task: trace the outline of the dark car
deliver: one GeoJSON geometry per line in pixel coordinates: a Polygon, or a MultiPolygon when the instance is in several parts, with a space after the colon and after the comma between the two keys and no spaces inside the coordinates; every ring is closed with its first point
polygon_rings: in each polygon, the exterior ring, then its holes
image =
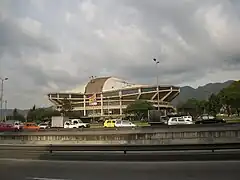
{"type": "Polygon", "coordinates": [[[203,115],[199,117],[198,117],[195,123],[196,124],[210,124],[221,123],[225,123],[227,122],[223,119],[217,118],[213,116],[209,115],[203,115]]]}

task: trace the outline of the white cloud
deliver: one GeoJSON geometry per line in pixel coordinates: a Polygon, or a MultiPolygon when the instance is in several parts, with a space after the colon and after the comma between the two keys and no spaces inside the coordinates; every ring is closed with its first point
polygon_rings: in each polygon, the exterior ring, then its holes
{"type": "Polygon", "coordinates": [[[210,82],[239,78],[240,61],[239,32],[240,24],[239,19],[240,15],[239,2],[231,0],[154,0],[150,1],[132,0],[124,0],[120,1],[114,0],[73,0],[69,1],[65,0],[40,1],[24,0],[20,1],[8,0],[1,0],[0,5],[0,76],[9,76],[9,81],[5,84],[6,97],[9,101],[9,106],[22,108],[30,107],[34,104],[41,105],[47,103],[45,95],[49,92],[71,89],[82,83],[87,81],[89,76],[113,75],[141,83],[155,83],[156,70],[151,58],[156,58],[160,60],[159,72],[160,82],[164,84],[185,85],[200,85],[210,82]]]}
{"type": "Polygon", "coordinates": [[[84,1],[79,4],[79,8],[83,13],[84,17],[85,15],[86,20],[90,22],[91,20],[92,22],[95,17],[97,8],[94,4],[93,4],[91,0],[86,0],[84,1]]]}

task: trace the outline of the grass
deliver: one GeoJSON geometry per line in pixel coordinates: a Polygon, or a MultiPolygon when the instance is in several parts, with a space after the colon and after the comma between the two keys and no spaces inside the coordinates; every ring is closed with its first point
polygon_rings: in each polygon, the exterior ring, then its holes
{"type": "Polygon", "coordinates": [[[240,118],[238,119],[230,119],[226,120],[228,124],[229,123],[240,123],[240,118]]]}
{"type": "Polygon", "coordinates": [[[133,123],[137,126],[143,127],[144,126],[149,126],[151,125],[147,122],[141,121],[133,121],[133,123]]]}

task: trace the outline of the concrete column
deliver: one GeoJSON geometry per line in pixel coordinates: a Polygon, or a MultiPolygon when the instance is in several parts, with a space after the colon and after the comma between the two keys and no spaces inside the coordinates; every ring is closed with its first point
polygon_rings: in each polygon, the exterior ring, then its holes
{"type": "Polygon", "coordinates": [[[141,88],[139,88],[138,91],[138,95],[137,99],[140,99],[141,93],[141,88]]]}
{"type": "Polygon", "coordinates": [[[105,115],[104,114],[103,107],[103,94],[101,92],[101,116],[105,115]]]}
{"type": "Polygon", "coordinates": [[[71,94],[69,94],[69,99],[71,99],[71,94]]]}
{"type": "Polygon", "coordinates": [[[120,104],[119,102],[120,108],[120,115],[122,115],[122,101],[120,96],[120,102],[119,100],[120,104]]]}
{"type": "Polygon", "coordinates": [[[120,115],[122,115],[122,91],[120,91],[119,94],[119,99],[120,111],[120,115]]]}
{"type": "Polygon", "coordinates": [[[84,116],[86,116],[86,95],[84,95],[84,116]]]}

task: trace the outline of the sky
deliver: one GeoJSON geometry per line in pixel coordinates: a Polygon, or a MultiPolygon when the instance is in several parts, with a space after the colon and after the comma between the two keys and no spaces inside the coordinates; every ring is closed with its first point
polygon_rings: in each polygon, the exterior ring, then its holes
{"type": "Polygon", "coordinates": [[[223,82],[230,79],[240,79],[240,35],[240,0],[100,0],[0,0],[0,78],[8,77],[10,79],[4,82],[4,99],[8,100],[8,107],[22,109],[31,107],[35,104],[39,107],[49,105],[46,95],[47,93],[68,90],[87,82],[90,76],[115,76],[133,82],[143,84],[156,84],[156,77],[158,73],[160,84],[168,84],[181,86],[186,85],[195,87],[212,82],[223,82]],[[160,61],[158,69],[153,61],[153,57],[160,61]]]}

